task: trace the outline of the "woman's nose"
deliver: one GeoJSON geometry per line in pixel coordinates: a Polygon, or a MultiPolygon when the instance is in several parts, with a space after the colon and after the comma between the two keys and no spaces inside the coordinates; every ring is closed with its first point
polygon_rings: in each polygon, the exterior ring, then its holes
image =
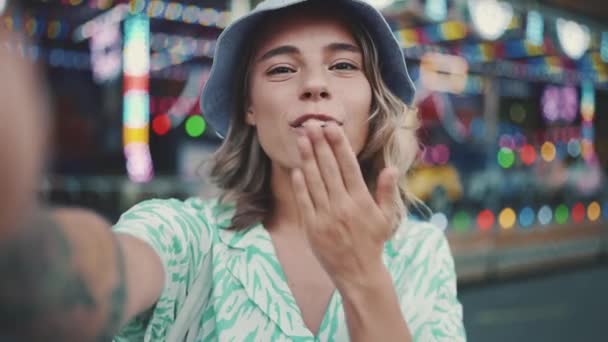
{"type": "Polygon", "coordinates": [[[331,95],[327,81],[325,77],[321,71],[311,72],[310,74],[306,75],[303,81],[303,85],[301,95],[300,97],[302,100],[315,101],[330,99],[331,95]]]}

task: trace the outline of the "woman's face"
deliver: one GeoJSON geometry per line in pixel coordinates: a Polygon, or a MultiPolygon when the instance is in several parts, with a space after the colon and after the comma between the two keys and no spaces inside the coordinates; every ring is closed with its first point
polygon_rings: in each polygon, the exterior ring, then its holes
{"type": "Polygon", "coordinates": [[[253,55],[249,84],[249,102],[247,107],[246,122],[256,127],[259,140],[264,151],[274,163],[287,168],[299,167],[300,159],[295,138],[309,125],[320,125],[329,120],[337,121],[341,125],[356,154],[360,152],[365,143],[368,130],[367,120],[369,116],[372,102],[372,91],[363,69],[363,56],[360,48],[348,27],[341,21],[321,15],[288,15],[271,25],[262,36],[253,55]]]}

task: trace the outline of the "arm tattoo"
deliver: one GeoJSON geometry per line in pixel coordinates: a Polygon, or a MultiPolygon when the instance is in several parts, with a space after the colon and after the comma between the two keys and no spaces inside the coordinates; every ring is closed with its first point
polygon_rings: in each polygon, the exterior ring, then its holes
{"type": "Polygon", "coordinates": [[[52,341],[110,341],[120,324],[126,300],[124,261],[118,244],[110,231],[94,230],[84,226],[77,229],[67,229],[47,214],[38,211],[19,230],[16,236],[0,241],[0,336],[3,340],[52,341]]]}

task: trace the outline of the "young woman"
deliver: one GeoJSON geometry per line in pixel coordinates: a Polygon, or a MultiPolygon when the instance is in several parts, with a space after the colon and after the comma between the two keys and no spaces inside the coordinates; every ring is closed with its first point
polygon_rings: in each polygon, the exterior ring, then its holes
{"type": "MultiPolygon", "coordinates": [[[[201,98],[204,115],[224,140],[212,161],[211,176],[223,194],[218,199],[152,200],[138,204],[123,215],[114,228],[119,238],[141,240],[161,262],[140,261],[153,274],[162,274],[132,286],[150,294],[131,306],[137,314],[121,331],[114,341],[315,341],[464,341],[461,306],[456,297],[456,281],[450,249],[442,232],[428,224],[407,220],[406,208],[411,201],[404,178],[417,153],[417,116],[407,107],[415,94],[400,48],[380,13],[363,1],[266,0],[251,13],[228,27],[219,38],[212,73],[201,98]]],[[[138,258],[127,259],[126,271],[137,268],[138,258]]]]}

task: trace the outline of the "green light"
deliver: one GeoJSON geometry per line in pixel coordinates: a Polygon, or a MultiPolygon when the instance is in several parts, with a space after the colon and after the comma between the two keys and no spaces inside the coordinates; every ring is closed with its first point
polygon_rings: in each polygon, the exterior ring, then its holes
{"type": "Polygon", "coordinates": [[[498,155],[498,162],[500,166],[506,169],[506,168],[510,168],[513,164],[515,160],[515,155],[513,151],[511,149],[503,147],[499,150],[498,155]]]}
{"type": "Polygon", "coordinates": [[[555,219],[558,224],[563,224],[567,222],[568,221],[569,213],[568,207],[566,205],[562,204],[557,207],[555,211],[555,219]]]}
{"type": "Polygon", "coordinates": [[[206,123],[202,116],[198,115],[193,115],[188,118],[186,122],[186,131],[189,136],[194,138],[199,137],[205,132],[206,128],[206,123]]]}
{"type": "Polygon", "coordinates": [[[466,212],[462,211],[460,211],[455,214],[453,218],[453,224],[454,230],[458,231],[463,232],[467,231],[470,226],[471,220],[469,216],[466,212]]]}

